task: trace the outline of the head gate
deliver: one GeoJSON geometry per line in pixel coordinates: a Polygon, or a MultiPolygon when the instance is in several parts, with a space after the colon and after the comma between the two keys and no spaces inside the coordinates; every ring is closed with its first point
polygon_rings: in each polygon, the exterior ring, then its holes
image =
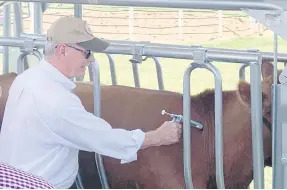
{"type": "Polygon", "coordinates": [[[191,152],[190,121],[190,117],[191,113],[190,108],[190,75],[193,70],[197,68],[204,68],[212,72],[214,76],[215,82],[215,149],[216,171],[216,179],[218,188],[222,189],[225,188],[224,182],[223,167],[223,144],[222,119],[222,81],[220,73],[218,69],[207,61],[206,54],[207,50],[203,48],[198,48],[193,51],[194,62],[186,69],[184,74],[183,95],[183,130],[184,156],[183,154],[184,160],[184,175],[186,186],[186,188],[193,188],[191,173],[191,152]]]}

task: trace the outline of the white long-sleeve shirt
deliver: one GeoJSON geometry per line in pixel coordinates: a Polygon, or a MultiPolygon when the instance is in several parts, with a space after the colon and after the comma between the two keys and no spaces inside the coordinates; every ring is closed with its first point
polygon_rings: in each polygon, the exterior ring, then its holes
{"type": "Polygon", "coordinates": [[[120,159],[122,163],[137,160],[137,153],[144,140],[145,135],[143,131],[139,130],[128,131],[121,129],[112,129],[110,125],[104,120],[93,115],[85,110],[80,100],[73,92],[75,85],[72,81],[67,78],[54,67],[43,59],[39,66],[34,67],[27,70],[16,78],[9,91],[9,95],[6,106],[4,116],[0,137],[0,161],[36,175],[41,176],[57,188],[69,188],[75,180],[78,170],[78,154],[79,150],[84,150],[98,153],[107,156],[120,159]]]}

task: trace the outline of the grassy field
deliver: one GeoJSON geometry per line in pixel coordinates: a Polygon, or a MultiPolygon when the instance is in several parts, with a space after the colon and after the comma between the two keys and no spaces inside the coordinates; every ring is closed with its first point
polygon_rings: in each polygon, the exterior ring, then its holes
{"type": "MultiPolygon", "coordinates": [[[[182,92],[183,82],[183,74],[185,70],[192,61],[188,60],[160,58],[163,74],[165,89],[171,91],[182,92]]],[[[263,36],[257,37],[252,37],[236,38],[231,40],[219,42],[215,42],[202,44],[204,46],[224,48],[247,49],[258,49],[262,51],[266,51],[273,52],[273,36],[268,33],[263,36]]],[[[132,56],[117,55],[113,55],[115,63],[118,84],[130,86],[134,86],[132,67],[129,60],[132,56]]],[[[213,62],[221,72],[223,83],[223,89],[226,90],[235,89],[239,78],[239,74],[238,72],[241,64],[217,62],[213,62]]],[[[201,69],[195,69],[191,75],[191,93],[196,94],[208,88],[214,88],[213,74],[207,70],[201,69]]],[[[148,59],[148,60],[139,65],[139,71],[141,87],[146,88],[157,89],[158,87],[155,65],[152,59],[148,59]]],[[[103,54],[96,54],[95,56],[100,64],[101,74],[101,81],[105,84],[111,84],[110,70],[107,56],[103,54]]],[[[283,53],[287,51],[287,43],[280,38],[279,41],[279,52],[283,53]]],[[[249,80],[249,70],[247,67],[246,74],[246,80],[249,80]]],[[[282,68],[283,64],[279,63],[279,68],[282,68]]],[[[86,80],[89,80],[88,76],[86,76],[86,80]]]]}

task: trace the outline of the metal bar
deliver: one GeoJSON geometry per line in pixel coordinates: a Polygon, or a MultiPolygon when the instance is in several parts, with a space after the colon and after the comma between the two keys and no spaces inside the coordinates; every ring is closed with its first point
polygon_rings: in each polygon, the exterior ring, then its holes
{"type": "Polygon", "coordinates": [[[134,79],[134,83],[135,87],[138,87],[139,89],[140,85],[139,73],[138,68],[138,63],[133,63],[132,61],[131,65],[132,64],[133,73],[134,79]]]}
{"type": "Polygon", "coordinates": [[[260,65],[262,61],[262,57],[260,55],[258,61],[259,62],[254,62],[250,64],[250,78],[251,100],[251,112],[252,134],[252,150],[253,154],[254,184],[254,189],[264,189],[264,165],[263,148],[262,117],[262,95],[261,78],[261,74],[260,65]]]}
{"type": "Polygon", "coordinates": [[[156,66],[157,76],[158,82],[158,86],[159,90],[164,90],[164,87],[162,73],[162,69],[159,61],[157,57],[152,57],[152,58],[154,61],[156,66]]]}
{"type": "MultiPolygon", "coordinates": [[[[11,17],[10,13],[11,9],[9,3],[8,5],[4,5],[4,9],[3,11],[4,17],[3,30],[3,34],[5,37],[9,37],[11,34],[11,17]]],[[[9,47],[5,46],[7,47],[3,47],[3,60],[2,73],[8,73],[9,71],[9,47]]]]}
{"type": "MultiPolygon", "coordinates": [[[[14,27],[14,36],[18,38],[20,37],[20,35],[23,31],[23,16],[21,6],[21,4],[22,3],[18,2],[14,4],[14,22],[15,20],[14,27]]],[[[26,69],[28,66],[28,62],[27,57],[24,57],[24,62],[26,69]]]]}
{"type": "Polygon", "coordinates": [[[42,22],[43,24],[42,19],[43,21],[42,16],[42,7],[41,3],[34,3],[34,4],[33,8],[34,7],[33,11],[34,11],[33,17],[34,23],[34,33],[38,34],[42,34],[42,28],[43,30],[42,22]]]}
{"type": "Polygon", "coordinates": [[[280,128],[277,128],[281,130],[281,138],[277,140],[281,140],[282,141],[277,144],[280,144],[282,149],[281,148],[282,153],[280,159],[281,162],[283,167],[282,169],[283,179],[282,183],[282,187],[278,187],[281,189],[286,189],[287,187],[287,182],[286,178],[287,174],[287,140],[286,136],[287,132],[287,125],[286,114],[285,114],[287,109],[286,104],[287,106],[286,98],[287,90],[286,83],[281,85],[280,84],[279,92],[280,92],[278,100],[278,105],[279,107],[278,114],[281,121],[280,124],[280,128]]]}
{"type": "Polygon", "coordinates": [[[93,81],[93,75],[92,68],[90,67],[88,67],[88,69],[90,81],[93,81]]]}
{"type": "Polygon", "coordinates": [[[114,61],[111,55],[110,54],[106,54],[108,58],[110,67],[110,70],[112,82],[113,85],[117,85],[117,79],[115,70],[115,66],[114,61]]]}
{"type": "MultiPolygon", "coordinates": [[[[19,55],[17,63],[17,73],[20,74],[24,72],[25,70],[29,68],[29,65],[24,64],[24,59],[25,61],[26,56],[30,54],[29,52],[23,52],[19,55]]],[[[36,50],[34,50],[36,51],[31,54],[35,56],[40,60],[38,61],[40,61],[42,57],[40,52],[36,50]]]]}
{"type": "Polygon", "coordinates": [[[250,65],[243,65],[240,67],[239,74],[239,80],[241,80],[245,81],[245,68],[250,65]]]}
{"type": "Polygon", "coordinates": [[[82,18],[82,5],[80,4],[74,4],[74,16],[78,18],[82,18]]]}
{"type": "MultiPolygon", "coordinates": [[[[82,5],[80,4],[74,4],[74,16],[78,18],[81,18],[82,20],[82,5]]],[[[84,79],[84,77],[75,77],[74,80],[77,81],[83,81],[84,79]]]]}
{"type": "MultiPolygon", "coordinates": [[[[55,3],[82,4],[105,5],[121,6],[136,7],[157,7],[178,8],[182,8],[189,9],[187,8],[198,9],[202,9],[225,10],[236,10],[247,9],[268,10],[282,10],[282,8],[276,5],[262,2],[246,1],[218,0],[219,1],[209,0],[140,0],[142,1],[134,0],[80,0],[82,1],[74,0],[17,0],[20,2],[38,2],[55,3]]],[[[13,0],[6,0],[9,1],[15,1],[13,0]]]]}
{"type": "Polygon", "coordinates": [[[274,36],[274,66],[273,75],[272,96],[272,146],[272,170],[273,168],[272,177],[272,186],[274,189],[283,188],[283,177],[284,173],[283,166],[281,162],[282,148],[282,138],[281,134],[282,132],[281,125],[277,125],[278,115],[278,100],[278,95],[277,80],[278,76],[277,69],[277,63],[278,43],[278,37],[275,33],[274,36]]]}
{"type": "Polygon", "coordinates": [[[215,151],[216,157],[215,155],[216,165],[216,176],[217,188],[222,189],[226,188],[225,187],[224,179],[223,164],[223,151],[224,153],[223,144],[223,140],[222,115],[222,78],[219,70],[213,65],[209,63],[207,63],[200,66],[203,68],[205,68],[212,72],[214,76],[215,86],[215,98],[214,96],[215,102],[215,151]]]}
{"type": "Polygon", "coordinates": [[[20,54],[17,61],[17,73],[18,75],[24,72],[25,69],[24,62],[25,57],[29,54],[28,52],[24,52],[20,54]]]}
{"type": "Polygon", "coordinates": [[[40,60],[41,60],[43,56],[42,55],[40,52],[41,51],[35,50],[33,52],[34,57],[35,56],[40,60]]]}
{"type": "MultiPolygon", "coordinates": [[[[164,44],[161,46],[143,46],[143,55],[141,56],[160,57],[172,58],[189,59],[189,60],[193,59],[193,50],[188,47],[183,46],[182,48],[172,48],[168,47],[164,44]]],[[[253,62],[258,60],[257,58],[260,53],[256,52],[224,52],[213,50],[209,50],[206,54],[208,61],[220,61],[225,62],[238,63],[253,62]]],[[[133,55],[133,45],[117,45],[112,43],[106,50],[101,53],[118,54],[133,55]]],[[[0,37],[0,45],[5,46],[23,47],[25,39],[13,38],[8,38],[0,37]]],[[[43,48],[45,44],[45,40],[34,40],[34,48],[43,48]]]]}
{"type": "MultiPolygon", "coordinates": [[[[93,80],[93,84],[94,102],[94,115],[98,117],[101,117],[101,96],[100,77],[100,71],[98,62],[95,60],[94,62],[89,65],[91,71],[92,71],[93,80]]],[[[102,157],[101,155],[96,153],[95,158],[96,159],[96,163],[100,179],[102,186],[105,189],[109,189],[109,187],[105,171],[102,157]]]]}
{"type": "Polygon", "coordinates": [[[195,69],[197,65],[193,63],[186,69],[184,73],[183,90],[183,152],[184,172],[184,177],[187,190],[188,189],[192,189],[194,188],[192,178],[191,157],[191,131],[190,126],[191,114],[191,110],[190,105],[191,107],[190,92],[190,76],[191,72],[195,69]]]}
{"type": "Polygon", "coordinates": [[[22,12],[20,3],[18,2],[19,3],[15,3],[14,6],[14,22],[15,20],[14,27],[14,36],[19,38],[20,37],[20,33],[24,32],[23,31],[23,27],[22,12]]]}
{"type": "Polygon", "coordinates": [[[281,94],[281,90],[278,85],[272,85],[272,136],[272,171],[273,169],[272,176],[272,188],[275,189],[283,189],[284,173],[284,166],[283,166],[281,161],[282,149],[282,118],[278,117],[278,112],[280,108],[279,104],[278,103],[278,99],[280,99],[281,94]]]}
{"type": "MultiPolygon", "coordinates": [[[[153,46],[156,47],[160,47],[179,48],[183,48],[191,50],[193,50],[199,47],[205,48],[209,50],[210,51],[217,51],[228,53],[228,52],[237,53],[243,53],[250,52],[250,50],[239,50],[235,49],[219,48],[215,48],[199,46],[188,46],[169,44],[165,44],[155,43],[130,41],[116,40],[105,40],[107,41],[113,45],[117,46],[125,46],[139,44],[146,44],[144,45],[149,47],[153,46]]],[[[262,59],[270,61],[272,61],[274,60],[274,56],[272,52],[259,52],[262,53],[262,59]]],[[[31,34],[22,33],[20,37],[27,38],[40,39],[45,40],[45,36],[44,38],[43,34],[41,39],[41,35],[37,35],[31,34]]],[[[287,62],[287,54],[278,54],[277,57],[279,62],[287,62]]],[[[250,61],[246,60],[248,61],[244,61],[244,63],[248,63],[250,61]]]]}

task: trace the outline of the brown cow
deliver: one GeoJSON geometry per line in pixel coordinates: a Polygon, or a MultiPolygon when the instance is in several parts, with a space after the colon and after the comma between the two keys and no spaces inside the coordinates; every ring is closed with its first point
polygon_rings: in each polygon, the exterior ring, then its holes
{"type": "MultiPolygon", "coordinates": [[[[226,188],[247,188],[253,178],[251,123],[250,96],[250,87],[248,83],[244,82],[239,82],[237,91],[223,91],[223,119],[224,141],[224,166],[225,182],[226,188]]],[[[169,118],[165,116],[161,116],[161,110],[164,109],[172,113],[182,114],[182,94],[172,92],[142,89],[122,86],[107,86],[102,88],[102,117],[110,123],[113,127],[118,128],[133,129],[140,128],[146,131],[154,129],[161,123],[169,118]]],[[[151,148],[139,151],[138,161],[127,164],[121,165],[119,160],[106,157],[104,159],[105,167],[109,177],[109,181],[112,188],[127,188],[131,187],[148,188],[185,188],[184,182],[183,165],[183,147],[182,142],[169,146],[151,148]]],[[[193,127],[191,131],[192,157],[192,176],[195,188],[216,188],[215,175],[214,146],[214,90],[208,90],[200,94],[191,97],[191,118],[204,124],[204,130],[202,131],[193,127]]],[[[262,63],[262,74],[264,79],[262,83],[263,101],[263,113],[269,122],[271,121],[270,109],[271,99],[271,90],[273,65],[266,62],[262,63]]],[[[88,84],[82,84],[77,86],[75,93],[80,97],[84,106],[89,112],[93,112],[93,103],[92,86],[88,84]]],[[[271,131],[264,124],[264,157],[267,161],[271,156],[271,131]]],[[[80,163],[83,171],[86,167],[90,172],[94,155],[90,153],[80,152],[80,163]]],[[[89,184],[93,181],[84,181],[87,188],[97,188],[89,184]]],[[[92,169],[96,170],[96,166],[92,169]]]]}
{"type": "MultiPolygon", "coordinates": [[[[171,113],[182,114],[182,94],[172,92],[142,89],[120,86],[106,86],[102,88],[102,117],[110,123],[113,127],[118,128],[133,129],[140,128],[144,131],[153,130],[164,121],[170,119],[166,116],[161,116],[161,110],[164,109],[171,113]]],[[[252,154],[250,114],[250,85],[244,82],[240,82],[236,91],[223,91],[223,118],[224,140],[224,171],[226,188],[247,188],[253,178],[252,173],[252,154]]],[[[119,161],[105,156],[104,160],[105,168],[109,178],[109,182],[112,188],[127,188],[131,187],[148,188],[185,188],[183,170],[183,149],[182,142],[171,146],[155,147],[139,151],[138,161],[127,164],[121,165],[119,161]]],[[[216,188],[215,177],[214,146],[214,90],[208,90],[200,94],[191,97],[191,110],[192,114],[191,118],[204,124],[204,130],[192,128],[191,132],[192,146],[192,175],[195,188],[216,188]]],[[[79,161],[85,189],[86,188],[100,188],[93,153],[81,151],[79,161]]],[[[263,63],[262,68],[263,80],[262,84],[263,92],[263,112],[267,119],[271,121],[270,111],[272,74],[273,69],[271,64],[263,63]]],[[[93,89],[91,84],[78,83],[75,92],[80,98],[87,111],[93,112],[93,89]]],[[[7,100],[8,90],[16,75],[14,74],[0,75],[0,84],[2,87],[1,105],[0,112],[3,115],[4,106],[7,100]]],[[[264,156],[266,160],[271,157],[271,132],[264,125],[264,156]]]]}

